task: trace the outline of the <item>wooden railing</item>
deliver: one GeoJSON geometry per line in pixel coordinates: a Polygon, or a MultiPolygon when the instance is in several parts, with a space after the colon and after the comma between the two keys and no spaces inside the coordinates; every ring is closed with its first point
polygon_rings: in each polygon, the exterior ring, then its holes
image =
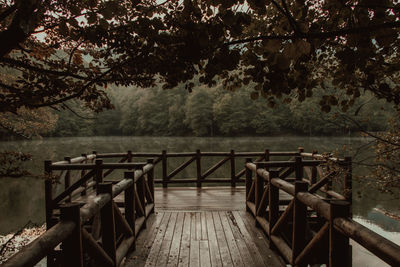
{"type": "Polygon", "coordinates": [[[161,176],[155,179],[155,183],[162,184],[164,188],[171,184],[196,184],[197,187],[201,187],[204,183],[229,184],[233,187],[238,183],[244,183],[245,181],[243,177],[245,173],[245,168],[243,168],[239,171],[236,171],[236,166],[243,166],[245,157],[256,157],[255,162],[265,160],[267,154],[278,156],[295,156],[300,154],[297,152],[270,152],[266,150],[262,152],[236,152],[232,150],[229,152],[201,152],[200,150],[196,150],[196,152],[168,152],[164,150],[160,153],[135,153],[131,152],[125,153],[109,153],[97,154],[96,159],[113,158],[120,158],[125,159],[129,157],[133,160],[137,158],[154,158],[154,165],[161,163],[161,176]],[[211,175],[226,164],[229,164],[229,174],[224,177],[210,178],[211,175]],[[195,169],[194,173],[184,178],[177,178],[177,175],[192,164],[195,164],[195,169]],[[171,170],[169,162],[171,158],[180,158],[187,159],[183,163],[175,167],[171,170]],[[215,158],[216,160],[212,166],[205,170],[203,160],[204,158],[208,159],[215,158]]]}
{"type": "Polygon", "coordinates": [[[47,178],[45,182],[46,220],[48,231],[8,260],[4,266],[31,266],[47,256],[48,266],[85,266],[88,259],[93,261],[99,266],[118,266],[129,250],[134,249],[136,237],[141,229],[146,227],[146,218],[154,209],[154,183],[159,183],[166,187],[170,184],[195,183],[198,188],[205,183],[222,183],[234,186],[238,183],[245,182],[246,190],[246,209],[255,216],[256,225],[263,228],[270,239],[271,246],[279,250],[285,260],[292,265],[303,266],[307,264],[320,263],[332,266],[351,266],[351,256],[349,242],[351,238],[391,265],[400,265],[400,247],[362,226],[351,219],[352,183],[352,167],[351,158],[339,159],[316,153],[305,153],[301,148],[295,152],[271,152],[267,150],[260,152],[202,152],[198,150],[193,153],[168,153],[164,150],[160,153],[94,153],[75,158],[66,157],[64,161],[57,162],[45,161],[45,171],[47,178]],[[229,175],[216,179],[209,176],[225,164],[229,164],[229,175]],[[177,178],[177,174],[195,162],[196,166],[190,176],[196,178],[177,178]],[[169,158],[188,158],[184,162],[171,170],[169,158]],[[217,158],[216,162],[207,170],[203,170],[203,158],[217,158]],[[118,170],[124,170],[124,179],[104,180],[118,170]],[[161,162],[161,168],[159,178],[155,175],[155,166],[161,162]],[[246,168],[237,171],[242,163],[237,162],[242,157],[246,168]],[[117,196],[124,193],[124,202],[117,196]],[[142,159],[151,157],[145,162],[136,162],[142,159]],[[117,163],[107,161],[117,158],[117,163]],[[119,207],[124,207],[124,214],[120,211],[119,207]]]}
{"type": "Polygon", "coordinates": [[[46,189],[46,210],[47,232],[23,248],[6,262],[3,266],[33,266],[47,256],[47,266],[88,266],[88,261],[97,266],[118,266],[127,253],[135,247],[135,241],[140,230],[146,227],[146,219],[154,210],[154,167],[153,160],[149,159],[146,163],[104,163],[100,159],[91,164],[85,161],[96,159],[96,154],[91,155],[54,163],[47,161],[45,165],[46,174],[49,179],[45,181],[46,189]],[[51,178],[56,171],[63,172],[66,188],[53,199],[53,184],[51,178]],[[129,170],[124,173],[124,178],[116,182],[104,182],[102,178],[116,169],[129,170]],[[71,184],[73,172],[78,172],[80,178],[75,182],[71,184]],[[115,200],[117,196],[124,193],[123,204],[115,200]],[[124,216],[120,211],[119,206],[124,206],[124,216]],[[97,190],[89,195],[93,188],[97,190]]]}
{"type": "Polygon", "coordinates": [[[246,209],[255,216],[256,225],[262,228],[270,239],[270,246],[278,250],[286,261],[293,266],[305,266],[315,264],[326,264],[330,266],[351,266],[351,247],[348,239],[354,240],[387,263],[393,266],[400,266],[400,247],[392,242],[354,221],[351,217],[351,158],[341,159],[331,158],[315,153],[305,153],[300,150],[298,155],[293,160],[285,161],[269,161],[253,163],[250,158],[246,160],[246,209]],[[332,177],[342,174],[344,178],[340,183],[345,187],[342,194],[335,191],[332,177]],[[289,178],[290,173],[294,173],[294,178],[289,178]],[[308,177],[304,177],[304,173],[308,173],[308,177]]]}

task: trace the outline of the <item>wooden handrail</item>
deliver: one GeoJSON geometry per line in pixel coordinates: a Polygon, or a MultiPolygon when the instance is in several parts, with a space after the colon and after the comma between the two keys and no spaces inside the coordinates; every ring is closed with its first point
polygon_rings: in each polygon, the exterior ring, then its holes
{"type": "Polygon", "coordinates": [[[387,239],[364,226],[357,222],[349,218],[336,218],[334,221],[335,228],[345,235],[349,237],[355,241],[375,255],[387,263],[392,266],[400,266],[400,246],[387,239]]]}
{"type": "Polygon", "coordinates": [[[76,226],[75,222],[69,221],[63,221],[58,223],[39,237],[33,241],[29,244],[21,248],[19,252],[10,257],[6,262],[2,264],[2,267],[18,267],[33,266],[46,256],[51,250],[68,237],[73,231],[76,226]]]}
{"type": "MultiPolygon", "coordinates": [[[[96,168],[96,164],[88,163],[90,164],[63,164],[51,165],[51,170],[85,170],[94,169],[96,168]]],[[[134,163],[103,163],[102,165],[102,169],[126,169],[139,168],[143,167],[146,163],[145,162],[141,162],[141,163],[136,162],[134,163]]]]}
{"type": "MultiPolygon", "coordinates": [[[[118,266],[121,261],[130,249],[138,233],[138,229],[131,229],[129,225],[135,225],[135,223],[128,223],[124,218],[113,201],[113,198],[121,193],[134,188],[132,185],[140,182],[150,197],[146,203],[144,191],[140,192],[140,204],[144,218],[136,218],[137,223],[140,227],[144,225],[149,212],[154,209],[154,198],[152,198],[154,188],[153,184],[144,186],[146,182],[154,182],[152,177],[145,181],[145,174],[152,173],[154,168],[153,160],[148,160],[149,163],[137,165],[142,167],[142,169],[125,173],[126,178],[113,185],[109,184],[100,184],[101,188],[110,188],[110,191],[105,191],[87,199],[85,204],[81,206],[77,203],[70,203],[77,209],[77,221],[67,219],[72,217],[65,215],[63,218],[63,206],[61,209],[61,221],[57,223],[46,232],[6,261],[3,266],[33,266],[46,256],[50,255],[55,247],[62,243],[67,242],[62,248],[61,253],[67,255],[76,255],[81,258],[83,254],[82,248],[78,249],[74,246],[73,242],[77,241],[75,235],[76,232],[88,245],[92,253],[100,257],[100,261],[108,266],[118,266]],[[95,240],[81,225],[89,221],[97,214],[101,214],[105,219],[110,218],[106,213],[109,207],[114,210],[117,222],[110,225],[105,224],[101,227],[113,227],[114,231],[117,226],[122,227],[122,232],[127,236],[118,246],[115,250],[114,256],[110,257],[110,254],[103,252],[108,250],[107,244],[102,244],[102,248],[95,240]]],[[[59,201],[70,194],[72,189],[78,186],[94,174],[95,170],[88,173],[79,181],[70,187],[53,200],[54,202],[59,201]]],[[[74,256],[70,263],[74,261],[74,266],[82,265],[74,256]]],[[[132,165],[124,165],[129,169],[132,165]]],[[[128,212],[129,204],[125,211],[128,212]]],[[[114,244],[118,241],[114,238],[114,244]]],[[[125,201],[129,201],[128,196],[125,201]]],[[[131,211],[134,214],[138,212],[131,211]]],[[[106,228],[102,231],[108,231],[106,228]]]]}
{"type": "MultiPolygon", "coordinates": [[[[322,178],[321,182],[317,182],[311,189],[312,192],[308,192],[307,186],[309,182],[303,182],[302,174],[296,175],[296,178],[285,180],[279,178],[266,168],[273,166],[277,168],[279,164],[289,166],[288,162],[282,161],[278,162],[254,163],[249,162],[245,163],[246,171],[246,202],[247,210],[253,213],[257,223],[269,235],[272,245],[279,249],[285,260],[293,265],[306,265],[313,251],[321,248],[321,242],[329,238],[329,262],[329,266],[345,266],[348,262],[348,239],[352,239],[381,259],[392,266],[400,266],[400,246],[390,241],[351,219],[350,214],[346,208],[351,203],[340,199],[348,199],[344,196],[334,191],[324,190],[336,200],[324,199],[314,194],[331,175],[331,173],[322,178]],[[302,245],[302,237],[295,233],[304,234],[305,224],[298,220],[305,220],[307,215],[298,217],[299,211],[297,211],[297,217],[293,217],[292,213],[296,214],[296,203],[300,203],[316,212],[321,217],[327,221],[307,244],[302,245]],[[280,204],[279,199],[271,198],[272,191],[277,189],[282,190],[294,197],[287,208],[279,218],[271,217],[271,212],[276,212],[280,204]],[[292,230],[293,240],[291,245],[279,235],[284,227],[282,227],[289,218],[293,218],[293,228],[299,231],[292,230]],[[265,183],[262,201],[265,201],[265,193],[270,195],[268,203],[260,203],[260,191],[257,195],[257,183],[260,183],[260,178],[265,183]],[[265,211],[260,211],[261,206],[266,209],[267,205],[273,205],[268,208],[270,215],[265,217],[265,211]],[[296,186],[301,183],[306,187],[296,192],[296,186]],[[255,201],[250,196],[255,193],[251,190],[256,192],[255,201]],[[340,232],[340,237],[335,231],[340,232]],[[341,253],[345,254],[336,255],[336,253],[341,253]],[[288,182],[292,180],[295,184],[288,182]],[[333,252],[336,250],[341,252],[333,252]]],[[[351,172],[351,158],[344,161],[337,159],[338,165],[343,165],[351,172]],[[350,164],[350,168],[345,166],[350,164]]],[[[346,173],[346,178],[351,180],[351,173],[346,173]]],[[[305,164],[302,160],[298,165],[305,164]]],[[[348,184],[352,185],[350,180],[348,184]]]]}

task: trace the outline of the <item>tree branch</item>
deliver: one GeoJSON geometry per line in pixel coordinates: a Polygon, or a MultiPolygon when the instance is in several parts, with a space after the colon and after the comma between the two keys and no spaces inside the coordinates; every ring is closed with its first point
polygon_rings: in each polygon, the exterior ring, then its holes
{"type": "Polygon", "coordinates": [[[396,21],[394,22],[388,22],[380,24],[360,27],[349,28],[345,28],[338,30],[334,31],[322,32],[315,32],[303,33],[291,35],[261,35],[256,37],[252,37],[228,42],[224,43],[225,46],[230,46],[230,45],[246,43],[257,41],[268,40],[284,40],[307,39],[325,39],[353,34],[361,34],[372,31],[376,31],[387,28],[400,28],[400,21],[396,21]]]}

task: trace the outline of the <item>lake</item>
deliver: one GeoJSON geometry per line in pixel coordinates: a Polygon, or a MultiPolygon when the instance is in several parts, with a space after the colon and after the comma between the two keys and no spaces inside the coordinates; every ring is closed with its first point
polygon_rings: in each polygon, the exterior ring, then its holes
{"type": "MultiPolygon", "coordinates": [[[[233,149],[237,151],[262,151],[266,149],[273,151],[296,151],[299,146],[303,146],[308,153],[315,149],[322,153],[340,149],[344,146],[356,148],[368,141],[363,137],[305,137],[289,136],[287,137],[237,137],[233,138],[227,137],[82,137],[60,138],[46,138],[42,140],[24,141],[14,141],[0,142],[0,151],[9,150],[20,151],[33,154],[33,160],[26,165],[35,174],[43,174],[43,161],[47,159],[55,161],[61,160],[66,156],[74,157],[94,151],[101,153],[112,152],[125,152],[129,150],[136,152],[161,152],[164,148],[169,152],[193,152],[197,149],[204,151],[229,151],[233,149]]],[[[19,229],[29,221],[39,224],[44,223],[44,181],[38,178],[26,177],[22,178],[0,178],[0,215],[0,236],[19,229]]],[[[399,205],[399,200],[366,187],[364,181],[359,182],[355,181],[353,187],[353,213],[356,220],[400,245],[400,222],[383,214],[381,209],[396,214],[400,214],[399,205]],[[358,196],[357,191],[362,191],[362,195],[358,196]]],[[[357,248],[354,259],[354,266],[376,266],[379,261],[371,261],[368,252],[357,248]]],[[[355,166],[354,173],[361,174],[366,171],[355,166]]],[[[180,175],[182,176],[189,175],[190,169],[180,175]]],[[[368,155],[369,151],[363,151],[364,155],[368,155]]],[[[222,169],[217,175],[226,171],[222,169]]],[[[237,166],[238,170],[244,166],[237,166]]],[[[174,166],[180,163],[174,162],[174,166]]],[[[235,165],[240,165],[238,161],[235,165]]]]}

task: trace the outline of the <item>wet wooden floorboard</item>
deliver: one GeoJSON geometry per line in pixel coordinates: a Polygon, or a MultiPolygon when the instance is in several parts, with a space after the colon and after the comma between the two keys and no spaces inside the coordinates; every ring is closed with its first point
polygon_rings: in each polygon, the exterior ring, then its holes
{"type": "Polygon", "coordinates": [[[254,220],[251,215],[243,211],[192,211],[188,212],[182,211],[158,211],[149,217],[148,228],[140,234],[136,243],[136,250],[127,257],[123,266],[127,267],[140,266],[252,266],[283,266],[281,259],[268,248],[268,241],[260,229],[254,227],[254,220]]]}
{"type": "Polygon", "coordinates": [[[284,266],[283,262],[274,251],[269,250],[269,242],[263,232],[255,226],[254,218],[245,211],[245,187],[233,188],[229,187],[185,188],[156,188],[155,194],[156,212],[148,217],[147,228],[141,232],[136,242],[136,250],[128,255],[123,266],[127,267],[140,266],[218,266],[284,266]]]}

